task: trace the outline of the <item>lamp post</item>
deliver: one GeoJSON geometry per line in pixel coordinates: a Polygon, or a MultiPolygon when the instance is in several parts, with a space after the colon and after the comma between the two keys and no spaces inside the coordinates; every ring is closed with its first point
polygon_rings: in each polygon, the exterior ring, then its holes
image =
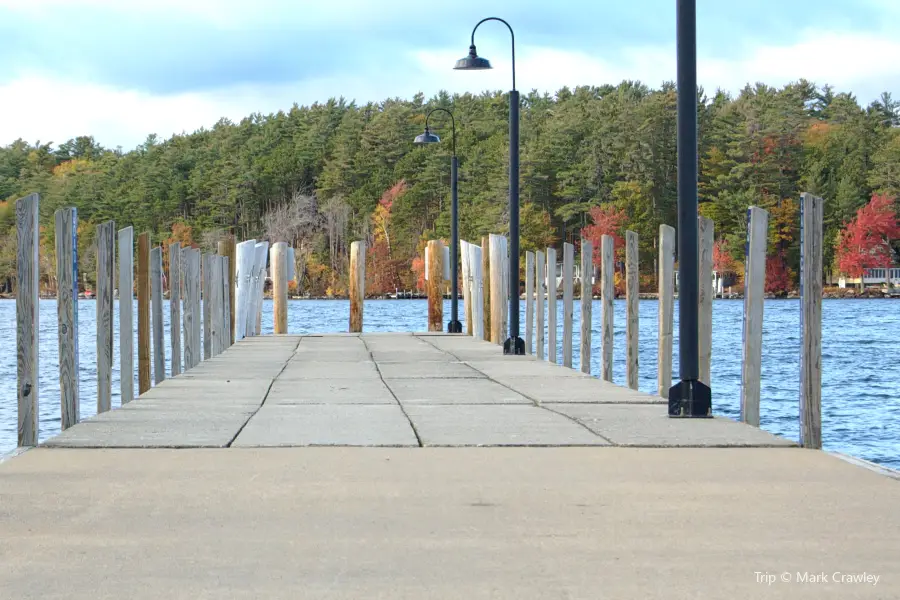
{"type": "Polygon", "coordinates": [[[458,219],[458,160],[456,150],[456,132],[454,115],[448,110],[440,107],[430,110],[426,116],[425,131],[414,139],[414,143],[421,144],[440,143],[440,138],[435,134],[431,133],[428,125],[430,117],[434,112],[443,112],[450,116],[452,129],[451,183],[451,314],[451,318],[447,325],[447,333],[462,333],[462,326],[458,319],[458,258],[459,254],[458,219]]]}
{"type": "Polygon", "coordinates": [[[699,277],[697,176],[698,168],[696,46],[696,0],[676,0],[677,40],[677,187],[679,286],[679,361],[680,381],[669,390],[669,417],[711,417],[711,390],[699,380],[698,313],[698,281],[699,277]]]}
{"type": "Polygon", "coordinates": [[[504,345],[504,354],[525,355],[524,341],[519,335],[519,161],[519,95],[515,85],[515,39],[513,29],[505,20],[495,17],[481,19],[473,28],[468,56],[457,61],[453,69],[460,70],[482,70],[491,68],[490,62],[486,59],[478,56],[474,40],[475,32],[482,23],[493,20],[503,23],[510,30],[512,45],[512,88],[509,94],[509,150],[510,154],[509,179],[510,256],[509,283],[509,336],[504,345]]]}

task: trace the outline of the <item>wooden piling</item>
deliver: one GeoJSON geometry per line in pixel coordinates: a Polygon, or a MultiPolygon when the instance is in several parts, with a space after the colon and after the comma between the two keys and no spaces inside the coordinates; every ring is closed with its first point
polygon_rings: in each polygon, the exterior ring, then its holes
{"type": "Polygon", "coordinates": [[[180,243],[176,242],[169,245],[169,280],[170,302],[170,333],[171,355],[171,372],[172,376],[178,375],[182,372],[181,333],[181,250],[180,243]]]}
{"type": "Polygon", "coordinates": [[[822,448],[821,423],[821,354],[822,334],[821,327],[822,305],[823,227],[823,199],[804,192],[801,196],[801,243],[800,313],[801,335],[800,380],[800,444],[804,447],[818,449],[822,448]]]}
{"type": "Polygon", "coordinates": [[[659,228],[658,295],[659,300],[658,309],[658,394],[664,398],[668,398],[668,393],[672,383],[673,323],[674,309],[674,268],[675,246],[675,229],[662,223],[659,228]]]}
{"type": "Polygon", "coordinates": [[[16,201],[17,267],[16,306],[16,333],[18,422],[18,447],[36,446],[38,441],[39,423],[38,381],[39,377],[39,227],[39,194],[32,194],[16,201]]]}
{"type": "MultiPolygon", "coordinates": [[[[225,272],[224,283],[228,292],[228,297],[225,303],[228,310],[229,331],[225,339],[227,342],[226,346],[230,346],[235,334],[235,294],[236,252],[235,239],[233,235],[229,235],[226,239],[218,242],[217,246],[218,254],[228,258],[227,263],[224,263],[226,268],[225,272]]],[[[289,262],[292,266],[293,260],[293,254],[289,258],[289,262]]],[[[288,280],[294,278],[289,275],[288,280]]]]}
{"type": "Polygon", "coordinates": [[[199,364],[202,355],[200,329],[201,314],[200,303],[201,276],[200,269],[200,251],[196,249],[186,249],[183,253],[184,277],[184,286],[185,294],[183,324],[184,332],[184,367],[185,371],[199,364]]]}
{"type": "Polygon", "coordinates": [[[366,241],[353,241],[350,248],[350,275],[349,290],[350,302],[349,329],[350,333],[363,331],[364,319],[365,273],[366,241]]]}
{"type": "Polygon", "coordinates": [[[150,253],[150,268],[152,343],[153,363],[153,374],[154,386],[166,379],[165,370],[165,359],[163,315],[162,268],[162,256],[161,247],[154,247],[150,253]]]}
{"type": "Polygon", "coordinates": [[[78,317],[77,236],[77,210],[73,208],[64,208],[55,211],[55,238],[57,285],[58,341],[59,373],[61,416],[61,429],[65,430],[79,421],[79,368],[78,345],[78,317]]]}
{"type": "Polygon", "coordinates": [[[227,319],[224,310],[223,292],[224,288],[223,280],[225,276],[223,257],[216,254],[211,256],[210,300],[211,306],[210,310],[211,316],[211,337],[212,355],[217,357],[224,349],[224,332],[227,319]]]}
{"type": "Polygon", "coordinates": [[[134,331],[133,313],[134,291],[134,266],[133,257],[134,253],[133,228],[129,226],[118,231],[118,255],[119,277],[118,281],[119,297],[119,312],[120,386],[121,404],[126,404],[134,399],[134,331]]]}
{"type": "Polygon", "coordinates": [[[639,257],[638,234],[632,231],[626,231],[626,319],[627,363],[626,367],[628,388],[637,390],[639,386],[639,257]]]}
{"type": "Polygon", "coordinates": [[[472,335],[479,339],[484,339],[484,329],[483,298],[484,292],[483,288],[482,265],[482,251],[481,247],[475,244],[469,244],[469,250],[471,255],[470,260],[470,274],[472,278],[472,312],[473,328],[472,335]]]}
{"type": "Polygon", "coordinates": [[[481,242],[481,259],[482,305],[483,327],[483,339],[486,341],[492,341],[491,311],[491,291],[490,284],[491,280],[490,269],[490,247],[489,236],[483,236],[481,242]]]}
{"type": "Polygon", "coordinates": [[[504,334],[504,306],[506,299],[504,292],[505,287],[503,283],[503,265],[502,236],[491,233],[489,237],[490,245],[490,281],[491,343],[501,344],[505,341],[504,334]]]}
{"type": "Polygon", "coordinates": [[[255,259],[254,288],[252,291],[253,311],[247,326],[252,331],[252,335],[257,336],[261,334],[261,319],[266,273],[266,260],[269,246],[269,242],[265,241],[256,244],[255,251],[255,259]]]}
{"type": "Polygon", "coordinates": [[[602,359],[602,378],[607,381],[613,382],[613,355],[614,333],[614,296],[615,292],[614,279],[614,241],[611,235],[602,235],[601,240],[601,285],[602,307],[602,349],[601,353],[602,359]]]}
{"type": "Polygon", "coordinates": [[[534,267],[535,257],[533,252],[526,252],[526,299],[525,350],[526,354],[533,354],[533,334],[534,312],[534,267]]]}
{"type": "Polygon", "coordinates": [[[151,389],[150,334],[150,233],[141,233],[138,238],[138,263],[137,280],[138,320],[138,357],[139,395],[151,389]]]}
{"type": "Polygon", "coordinates": [[[548,328],[548,361],[551,363],[557,363],[557,305],[556,252],[556,248],[547,248],[547,255],[546,264],[548,289],[547,294],[548,328]]]}
{"type": "Polygon", "coordinates": [[[543,360],[545,356],[545,352],[544,348],[545,338],[544,328],[545,324],[545,298],[546,290],[545,267],[545,256],[543,252],[537,250],[535,258],[536,278],[536,304],[535,308],[536,314],[536,355],[539,360],[543,360]]]}
{"type": "MultiPolygon", "coordinates": [[[[500,282],[501,293],[500,296],[503,300],[501,303],[501,315],[500,340],[499,344],[503,345],[508,335],[509,327],[508,325],[509,321],[510,299],[513,292],[510,288],[510,269],[508,249],[508,240],[506,236],[499,236],[500,248],[501,277],[500,282]]],[[[518,288],[514,291],[518,295],[518,288]]]]}
{"type": "Polygon", "coordinates": [[[234,341],[239,341],[247,335],[247,325],[249,312],[252,305],[251,292],[253,288],[255,253],[256,240],[248,240],[236,245],[236,256],[237,266],[235,270],[235,318],[234,341]]]}
{"type": "Polygon", "coordinates": [[[443,332],[443,274],[444,270],[443,263],[443,243],[439,240],[430,240],[428,244],[428,265],[429,277],[426,283],[428,292],[428,331],[435,332],[443,332]]]}
{"type": "Polygon", "coordinates": [[[201,257],[202,265],[202,281],[201,285],[202,307],[203,335],[203,356],[204,360],[208,360],[213,356],[212,349],[212,301],[211,297],[212,259],[213,255],[205,253],[201,257]]]}
{"type": "Polygon", "coordinates": [[[97,414],[111,410],[113,349],[114,310],[115,238],[115,222],[109,221],[96,226],[97,253],[96,258],[96,342],[97,414]]]}
{"type": "Polygon", "coordinates": [[[463,240],[459,241],[460,253],[461,287],[463,298],[463,307],[465,326],[465,335],[472,335],[473,328],[472,319],[472,302],[470,260],[470,244],[463,240]]]}
{"type": "Polygon", "coordinates": [[[751,206],[748,210],[748,238],[745,262],[745,274],[741,400],[741,420],[755,426],[759,426],[762,341],[764,288],[766,253],[768,226],[768,213],[762,208],[751,206]]]}
{"type": "Polygon", "coordinates": [[[715,292],[712,279],[713,271],[713,260],[712,256],[714,241],[714,222],[710,219],[700,216],[698,220],[699,266],[698,323],[698,332],[699,380],[707,386],[711,385],[712,322],[713,299],[715,292]]]}
{"type": "Polygon", "coordinates": [[[564,243],[563,248],[563,269],[562,273],[563,285],[563,348],[562,352],[563,366],[572,368],[573,340],[573,280],[574,258],[574,246],[568,243],[564,243]]]}
{"type": "MultiPolygon", "coordinates": [[[[231,258],[227,255],[220,257],[222,268],[222,274],[221,281],[222,287],[223,311],[222,342],[222,352],[233,344],[231,318],[231,296],[233,292],[233,287],[232,283],[233,279],[231,271],[231,258]]],[[[288,253],[288,260],[291,256],[288,253]]]]}
{"type": "MultiPolygon", "coordinates": [[[[287,291],[288,283],[287,244],[283,242],[275,242],[270,249],[270,260],[272,281],[273,315],[273,330],[275,334],[286,334],[288,329],[287,308],[287,302],[288,296],[287,291]]],[[[353,272],[353,246],[354,242],[351,246],[351,280],[353,272]]],[[[351,284],[351,299],[352,297],[352,282],[351,284]]]]}
{"type": "Polygon", "coordinates": [[[592,243],[586,239],[581,239],[581,287],[580,291],[581,311],[581,325],[580,364],[582,373],[590,374],[591,370],[592,313],[592,295],[593,263],[592,256],[593,250],[592,243]]]}

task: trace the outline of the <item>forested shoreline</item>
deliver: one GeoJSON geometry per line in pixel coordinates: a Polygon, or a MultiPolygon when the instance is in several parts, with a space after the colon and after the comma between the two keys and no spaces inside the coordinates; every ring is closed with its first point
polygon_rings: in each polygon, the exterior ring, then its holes
{"type": "MultiPolygon", "coordinates": [[[[16,141],[0,149],[0,286],[15,279],[15,199],[32,192],[41,193],[41,274],[48,286],[55,272],[52,211],[70,205],[79,209],[79,258],[89,286],[94,277],[93,225],[110,219],[152,234],[154,243],[177,241],[209,248],[225,234],[289,242],[297,249],[300,277],[298,293],[316,296],[344,294],[349,241],[369,240],[368,291],[376,294],[416,288],[422,269],[421,253],[427,239],[449,238],[449,121],[435,113],[431,127],[445,143],[420,147],[411,142],[422,131],[427,110],[439,106],[452,110],[457,120],[461,238],[477,242],[483,234],[507,232],[508,106],[505,94],[493,92],[358,104],[339,99],[268,115],[254,114],[237,123],[221,120],[211,128],[160,140],[154,134],[132,151],[103,148],[89,135],[61,143],[16,141]]],[[[825,198],[825,264],[829,272],[851,264],[834,251],[851,242],[852,223],[867,224],[859,210],[885,197],[874,210],[889,211],[878,252],[891,256],[900,183],[900,105],[887,94],[865,107],[851,94],[801,81],[778,89],[757,83],[732,96],[722,92],[698,97],[700,154],[700,211],[715,222],[717,268],[741,275],[747,206],[756,204],[771,212],[766,289],[785,292],[795,287],[799,261],[799,193],[808,191],[825,198]]],[[[640,235],[642,271],[652,280],[658,225],[676,222],[676,90],[671,83],[654,90],[637,82],[562,90],[553,95],[534,93],[521,96],[521,214],[523,251],[631,229],[640,235]]]]}

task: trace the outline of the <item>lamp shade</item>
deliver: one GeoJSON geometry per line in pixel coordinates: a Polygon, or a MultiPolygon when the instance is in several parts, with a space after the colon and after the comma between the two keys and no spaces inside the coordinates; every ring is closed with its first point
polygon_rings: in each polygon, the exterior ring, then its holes
{"type": "Polygon", "coordinates": [[[470,47],[468,56],[457,60],[454,69],[459,70],[483,70],[492,68],[489,60],[478,56],[476,49],[474,45],[470,47]]]}
{"type": "Polygon", "coordinates": [[[427,127],[426,127],[425,131],[414,139],[414,143],[419,144],[425,144],[436,143],[440,142],[440,138],[438,135],[431,133],[427,127]]]}

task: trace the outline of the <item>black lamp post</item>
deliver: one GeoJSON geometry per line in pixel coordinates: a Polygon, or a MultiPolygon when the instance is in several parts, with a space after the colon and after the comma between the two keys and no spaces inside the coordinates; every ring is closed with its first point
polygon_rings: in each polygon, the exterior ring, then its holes
{"type": "Polygon", "coordinates": [[[473,29],[468,56],[457,61],[454,68],[458,70],[482,70],[491,68],[490,62],[486,59],[478,56],[474,40],[475,31],[482,23],[492,20],[499,21],[506,25],[510,32],[512,41],[512,89],[509,93],[509,134],[510,138],[509,195],[510,239],[509,336],[504,345],[504,354],[525,355],[524,340],[519,337],[519,161],[519,95],[515,85],[515,41],[513,29],[505,20],[493,16],[480,20],[473,29]]]}
{"type": "Polygon", "coordinates": [[[676,0],[677,42],[677,150],[679,298],[679,359],[680,381],[669,390],[669,417],[711,417],[711,390],[699,380],[698,315],[698,282],[699,276],[697,175],[698,171],[696,46],[696,0],[676,0]]]}
{"type": "Polygon", "coordinates": [[[430,132],[428,124],[431,115],[435,112],[443,112],[450,116],[452,128],[451,186],[451,318],[447,325],[447,333],[462,333],[462,327],[458,317],[458,248],[459,244],[458,229],[458,160],[456,150],[456,133],[454,116],[449,110],[442,108],[434,108],[427,114],[424,133],[415,137],[414,144],[427,144],[440,142],[439,136],[430,132]]]}

